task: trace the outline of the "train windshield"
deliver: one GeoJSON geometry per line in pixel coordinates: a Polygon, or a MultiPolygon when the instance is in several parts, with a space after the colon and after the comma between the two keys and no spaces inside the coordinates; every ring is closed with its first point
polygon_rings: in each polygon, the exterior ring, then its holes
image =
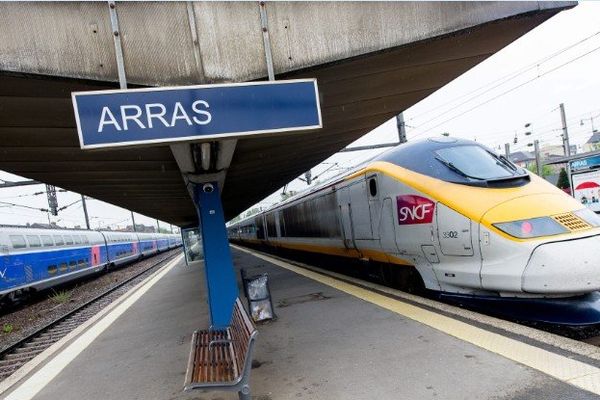
{"type": "Polygon", "coordinates": [[[510,163],[506,162],[501,158],[478,146],[457,146],[440,149],[436,151],[436,159],[447,167],[464,176],[473,179],[481,179],[483,180],[514,177],[518,169],[510,163]]]}
{"type": "Polygon", "coordinates": [[[463,139],[441,137],[443,138],[433,138],[400,145],[379,156],[375,157],[374,161],[387,161],[416,172],[449,182],[473,186],[492,187],[514,187],[526,184],[531,180],[527,171],[515,165],[502,156],[498,156],[494,152],[475,142],[463,139]]]}

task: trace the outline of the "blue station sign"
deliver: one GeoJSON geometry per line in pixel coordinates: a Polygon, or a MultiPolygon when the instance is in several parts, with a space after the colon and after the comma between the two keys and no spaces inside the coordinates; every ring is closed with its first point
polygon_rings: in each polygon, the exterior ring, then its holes
{"type": "Polygon", "coordinates": [[[596,155],[583,158],[570,161],[570,168],[573,173],[573,171],[586,170],[591,169],[600,166],[600,155],[596,155]]]}
{"type": "Polygon", "coordinates": [[[322,128],[322,123],[317,84],[315,79],[295,80],[157,88],[79,92],[72,93],[72,98],[81,148],[88,149],[200,140],[242,137],[252,135],[322,128]]]}

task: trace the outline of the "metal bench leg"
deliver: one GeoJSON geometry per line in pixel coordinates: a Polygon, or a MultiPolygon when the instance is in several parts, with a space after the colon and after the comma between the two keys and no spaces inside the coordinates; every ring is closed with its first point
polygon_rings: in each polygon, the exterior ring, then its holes
{"type": "Polygon", "coordinates": [[[244,384],[239,392],[238,392],[240,400],[251,400],[250,389],[249,385],[245,384],[245,386],[244,384]]]}

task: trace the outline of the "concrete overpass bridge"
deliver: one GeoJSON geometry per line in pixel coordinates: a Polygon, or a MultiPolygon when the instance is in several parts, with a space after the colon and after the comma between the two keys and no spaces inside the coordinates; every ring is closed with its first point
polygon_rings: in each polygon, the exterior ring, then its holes
{"type": "Polygon", "coordinates": [[[222,198],[226,218],[232,217],[313,166],[398,113],[405,110],[560,11],[575,4],[570,2],[468,2],[278,3],[168,3],[116,3],[117,27],[112,22],[108,3],[43,3],[0,3],[0,169],[72,190],[181,226],[197,225],[197,214],[187,186],[191,182],[218,180],[223,187],[222,198]],[[118,88],[118,66],[123,68],[130,87],[178,85],[241,81],[265,80],[271,67],[277,79],[317,77],[321,95],[323,128],[317,131],[216,142],[204,146],[194,143],[101,151],[83,151],[79,147],[70,95],[74,91],[118,88]],[[201,158],[210,158],[203,168],[201,158]]]}

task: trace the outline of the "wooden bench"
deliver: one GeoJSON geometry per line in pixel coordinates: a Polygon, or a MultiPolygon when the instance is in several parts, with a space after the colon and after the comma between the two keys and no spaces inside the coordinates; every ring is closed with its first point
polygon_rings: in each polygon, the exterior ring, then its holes
{"type": "Polygon", "coordinates": [[[188,391],[193,389],[238,391],[240,400],[250,400],[249,376],[251,367],[254,343],[258,332],[238,298],[235,302],[230,326],[224,330],[198,330],[193,334],[184,390],[188,391]]]}

